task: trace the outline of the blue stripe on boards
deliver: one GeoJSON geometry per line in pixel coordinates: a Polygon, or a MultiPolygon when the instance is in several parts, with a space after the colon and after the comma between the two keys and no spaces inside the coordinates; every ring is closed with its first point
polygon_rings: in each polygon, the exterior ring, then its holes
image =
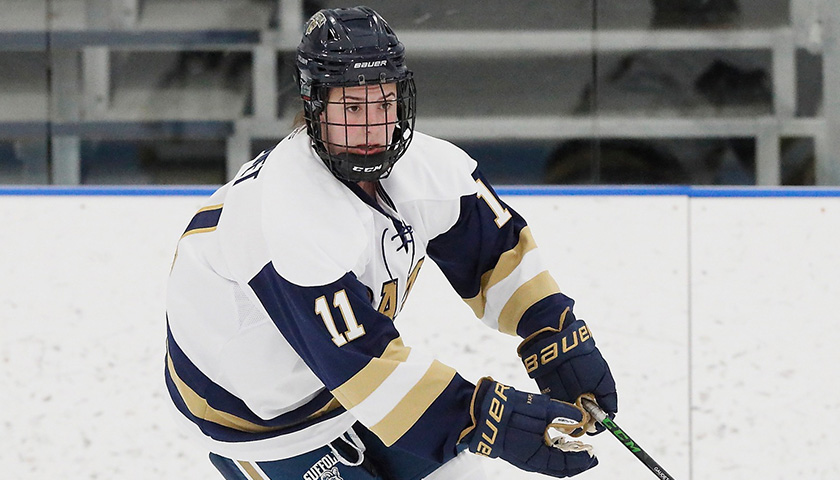
{"type": "Polygon", "coordinates": [[[176,186],[170,187],[114,186],[0,186],[0,196],[209,196],[217,190],[220,186],[176,186]]]}
{"type": "Polygon", "coordinates": [[[504,196],[685,196],[695,198],[709,198],[716,197],[727,198],[750,197],[840,197],[840,188],[836,187],[758,187],[750,186],[728,187],[675,185],[671,186],[623,186],[606,185],[602,186],[503,186],[496,189],[497,193],[504,196]]]}
{"type": "Polygon", "coordinates": [[[696,198],[709,198],[713,197],[726,198],[751,197],[767,197],[771,198],[800,197],[806,198],[811,197],[840,197],[840,188],[817,187],[789,188],[775,188],[765,187],[743,188],[722,188],[694,188],[689,196],[696,198]]]}
{"type": "MultiPolygon", "coordinates": [[[[699,198],[721,197],[726,198],[751,197],[840,197],[840,187],[778,187],[732,186],[728,187],[676,185],[670,186],[569,186],[540,185],[536,186],[500,186],[495,188],[497,194],[505,196],[685,196],[699,198]]],[[[218,189],[218,185],[174,186],[169,187],[155,186],[15,186],[0,186],[0,196],[209,196],[218,189]]]]}

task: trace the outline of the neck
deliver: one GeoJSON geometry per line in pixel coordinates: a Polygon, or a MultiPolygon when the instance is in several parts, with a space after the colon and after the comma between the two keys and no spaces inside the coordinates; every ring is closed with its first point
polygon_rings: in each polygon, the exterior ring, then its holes
{"type": "Polygon", "coordinates": [[[376,199],[376,181],[360,181],[356,183],[372,198],[376,199]]]}

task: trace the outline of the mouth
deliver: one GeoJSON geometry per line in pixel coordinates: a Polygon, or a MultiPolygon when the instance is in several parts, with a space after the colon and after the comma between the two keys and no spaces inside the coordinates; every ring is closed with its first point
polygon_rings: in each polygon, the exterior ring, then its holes
{"type": "Polygon", "coordinates": [[[346,152],[358,155],[371,155],[381,153],[387,149],[383,146],[379,145],[360,145],[362,146],[348,147],[346,152]]]}

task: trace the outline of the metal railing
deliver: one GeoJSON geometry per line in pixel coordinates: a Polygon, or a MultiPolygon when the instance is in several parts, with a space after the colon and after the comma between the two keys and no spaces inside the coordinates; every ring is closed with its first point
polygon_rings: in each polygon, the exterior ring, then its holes
{"type": "MultiPolygon", "coordinates": [[[[44,29],[15,27],[0,22],[0,50],[50,50],[49,102],[41,119],[7,114],[0,122],[0,138],[48,134],[52,183],[73,185],[81,182],[80,140],[91,134],[99,138],[144,139],[177,135],[187,138],[227,138],[227,169],[230,176],[251,156],[250,147],[253,139],[279,137],[292,125],[288,113],[278,109],[278,85],[288,79],[278,79],[278,52],[292,52],[297,45],[304,20],[302,0],[278,0],[272,12],[272,27],[224,26],[209,28],[199,23],[193,28],[166,28],[166,22],[145,19],[141,0],[86,0],[85,14],[44,23],[44,29]],[[114,110],[115,89],[111,78],[113,51],[216,50],[251,52],[252,112],[217,119],[185,118],[164,111],[133,115],[114,110]]],[[[695,138],[740,136],[755,138],[757,147],[756,184],[780,185],[780,137],[813,137],[816,161],[816,184],[840,186],[840,0],[791,0],[790,24],[764,29],[703,30],[443,31],[400,30],[399,36],[415,56],[445,59],[468,55],[527,58],[539,55],[563,55],[587,53],[686,50],[758,50],[770,52],[772,60],[772,112],[748,117],[612,115],[570,116],[566,115],[419,117],[418,130],[455,140],[603,138],[695,138]],[[796,49],[822,54],[823,88],[820,111],[816,117],[797,117],[796,49]]]]}

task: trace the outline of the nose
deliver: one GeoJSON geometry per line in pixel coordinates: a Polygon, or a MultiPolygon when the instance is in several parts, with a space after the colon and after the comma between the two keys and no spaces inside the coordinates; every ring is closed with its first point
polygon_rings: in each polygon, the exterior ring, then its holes
{"type": "Polygon", "coordinates": [[[366,120],[367,127],[366,130],[366,144],[387,144],[388,126],[387,112],[373,106],[369,106],[367,111],[366,120]]]}
{"type": "Polygon", "coordinates": [[[368,128],[377,127],[382,127],[387,120],[387,112],[380,108],[377,108],[377,105],[368,104],[366,107],[366,121],[368,128]]]}

